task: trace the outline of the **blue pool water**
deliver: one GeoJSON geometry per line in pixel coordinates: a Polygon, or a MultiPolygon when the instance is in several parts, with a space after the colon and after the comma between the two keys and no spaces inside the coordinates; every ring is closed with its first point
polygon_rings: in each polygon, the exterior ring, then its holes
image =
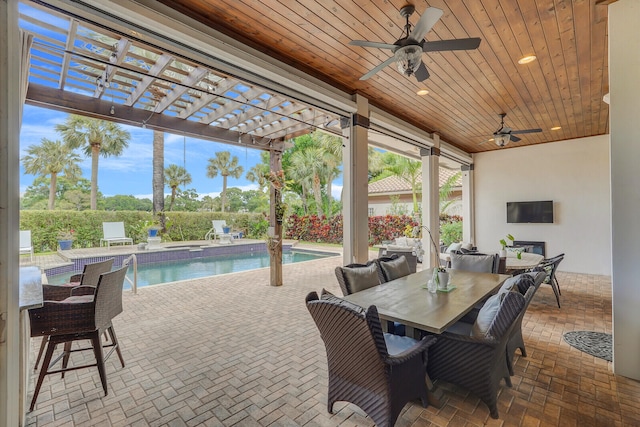
{"type": "MultiPolygon", "coordinates": [[[[245,254],[219,255],[214,257],[146,264],[138,265],[138,287],[170,282],[192,279],[269,267],[269,256],[267,252],[254,252],[245,254]]],[[[290,251],[283,251],[283,264],[293,263],[312,260],[336,255],[337,254],[290,251]]],[[[54,285],[68,282],[71,273],[48,277],[49,283],[54,285]]],[[[130,266],[127,276],[132,279],[134,274],[130,266]]],[[[125,289],[131,286],[125,280],[125,289]]]]}

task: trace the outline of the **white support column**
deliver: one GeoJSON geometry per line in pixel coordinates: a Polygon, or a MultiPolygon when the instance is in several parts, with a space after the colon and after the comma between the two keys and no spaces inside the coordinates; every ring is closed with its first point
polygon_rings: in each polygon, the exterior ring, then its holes
{"type": "Polygon", "coordinates": [[[19,413],[19,378],[20,356],[18,268],[19,264],[18,248],[19,210],[19,117],[20,108],[19,77],[20,39],[18,29],[18,0],[0,0],[0,427],[19,426],[23,415],[19,413]]]}
{"type": "Polygon", "coordinates": [[[369,120],[368,99],[356,94],[357,113],[352,115],[350,128],[345,128],[345,133],[348,129],[349,140],[345,138],[343,154],[343,259],[344,265],[356,262],[363,263],[368,260],[368,240],[369,236],[368,219],[368,136],[369,120]]]}
{"type": "Polygon", "coordinates": [[[428,149],[421,149],[422,165],[422,225],[427,227],[431,232],[432,243],[427,232],[423,232],[422,246],[425,252],[423,259],[423,266],[426,260],[429,260],[429,267],[434,267],[439,265],[439,243],[440,239],[439,226],[439,160],[440,156],[439,141],[439,135],[434,134],[434,140],[435,146],[428,149]]]}
{"type": "Polygon", "coordinates": [[[638,186],[638,159],[640,155],[640,122],[637,117],[640,110],[640,31],[638,27],[640,20],[640,3],[636,0],[620,0],[608,6],[610,106],[610,142],[612,217],[612,296],[613,318],[613,371],[618,375],[640,380],[640,358],[637,351],[640,346],[640,328],[638,280],[640,276],[640,264],[638,260],[638,243],[640,239],[640,222],[637,215],[640,210],[640,200],[638,186]]]}
{"type": "Polygon", "coordinates": [[[475,220],[474,197],[474,164],[467,165],[463,165],[461,169],[462,173],[462,206],[463,228],[463,241],[473,243],[475,247],[475,220]]]}

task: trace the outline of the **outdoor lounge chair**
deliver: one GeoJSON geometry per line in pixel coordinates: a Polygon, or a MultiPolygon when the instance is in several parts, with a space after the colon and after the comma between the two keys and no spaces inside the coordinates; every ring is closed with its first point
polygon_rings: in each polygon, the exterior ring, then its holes
{"type": "Polygon", "coordinates": [[[214,240],[218,239],[225,234],[223,228],[227,227],[226,220],[212,220],[212,228],[207,232],[205,236],[205,240],[214,240]]]}
{"type": "Polygon", "coordinates": [[[426,337],[419,341],[410,338],[383,333],[376,307],[371,305],[367,310],[324,292],[320,300],[316,292],[310,292],[306,298],[306,305],[319,330],[326,349],[328,368],[328,396],[327,409],[330,414],[333,410],[333,406],[336,401],[346,401],[357,405],[380,427],[390,427],[394,425],[402,409],[410,401],[420,397],[423,406],[427,407],[427,391],[425,379],[425,369],[428,348],[437,340],[434,336],[426,337]]]}
{"type": "Polygon", "coordinates": [[[30,261],[33,261],[34,255],[34,250],[32,244],[31,234],[31,230],[20,230],[20,237],[19,254],[30,254],[30,261]]]}
{"type": "Polygon", "coordinates": [[[47,348],[42,366],[39,374],[29,410],[33,410],[45,376],[50,374],[61,373],[71,370],[97,366],[104,393],[108,395],[105,361],[115,350],[123,368],[124,362],[112,323],[112,319],[123,311],[122,298],[122,289],[125,276],[128,266],[123,268],[101,275],[93,295],[74,295],[75,291],[84,287],[68,288],[70,297],[62,301],[45,301],[42,307],[29,310],[31,330],[31,336],[49,336],[47,348]],[[77,366],[67,367],[71,352],[82,351],[92,349],[96,359],[96,363],[77,366]],[[90,340],[92,345],[88,348],[72,349],[73,341],[90,340]],[[58,344],[64,344],[64,352],[52,361],[53,354],[58,344]],[[109,334],[112,343],[103,346],[101,337],[105,332],[109,334]],[[50,369],[62,358],[62,369],[54,370],[50,369]],[[107,355],[103,357],[103,347],[112,347],[107,355]]]}
{"type": "Polygon", "coordinates": [[[122,243],[124,246],[128,243],[133,245],[133,239],[125,236],[124,222],[103,222],[103,238],[99,240],[101,248],[105,243],[109,250],[111,244],[118,243],[122,243]]]}

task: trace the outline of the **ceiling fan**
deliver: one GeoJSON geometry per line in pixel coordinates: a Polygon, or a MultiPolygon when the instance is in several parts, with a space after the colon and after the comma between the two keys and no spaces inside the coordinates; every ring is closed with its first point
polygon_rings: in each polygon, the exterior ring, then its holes
{"type": "Polygon", "coordinates": [[[493,140],[499,147],[503,147],[511,141],[517,142],[522,139],[513,134],[518,134],[533,133],[542,132],[542,129],[536,128],[537,129],[516,130],[512,130],[511,128],[504,125],[504,119],[507,113],[500,113],[501,121],[500,128],[493,133],[493,140]]]}
{"type": "Polygon", "coordinates": [[[405,30],[406,34],[392,44],[359,40],[353,40],[349,44],[357,46],[371,47],[391,50],[394,55],[362,76],[359,80],[366,80],[395,61],[399,72],[408,77],[414,75],[419,82],[429,79],[429,73],[421,58],[423,52],[431,52],[476,49],[481,42],[481,38],[469,38],[434,41],[428,42],[423,39],[426,34],[440,18],[443,14],[443,10],[433,7],[428,7],[412,30],[409,18],[414,12],[416,8],[412,5],[406,5],[400,9],[400,15],[406,18],[405,30]]]}

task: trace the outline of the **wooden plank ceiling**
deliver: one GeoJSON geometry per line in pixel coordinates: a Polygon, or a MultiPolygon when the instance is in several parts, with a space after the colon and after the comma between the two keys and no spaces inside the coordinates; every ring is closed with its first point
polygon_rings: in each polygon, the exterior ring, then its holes
{"type": "Polygon", "coordinates": [[[499,113],[507,112],[506,125],[516,130],[540,127],[544,132],[522,135],[521,142],[508,144],[507,148],[604,134],[608,132],[608,106],[602,98],[608,92],[607,41],[607,6],[596,5],[596,0],[439,0],[424,1],[390,0],[353,1],[345,0],[160,0],[165,4],[224,33],[350,93],[362,93],[373,104],[429,132],[438,132],[444,140],[470,153],[498,149],[497,145],[486,141],[499,126],[499,113]],[[402,36],[404,20],[397,11],[407,3],[412,3],[417,9],[410,19],[414,25],[427,7],[433,6],[444,10],[442,18],[424,38],[429,41],[480,36],[482,41],[478,50],[422,54],[431,77],[422,83],[400,75],[392,64],[367,81],[358,78],[389,57],[390,51],[348,45],[354,39],[392,43],[402,36]],[[523,55],[537,55],[537,60],[525,65],[516,63],[523,55]],[[415,93],[422,88],[430,90],[427,96],[419,96],[415,93]]]}

